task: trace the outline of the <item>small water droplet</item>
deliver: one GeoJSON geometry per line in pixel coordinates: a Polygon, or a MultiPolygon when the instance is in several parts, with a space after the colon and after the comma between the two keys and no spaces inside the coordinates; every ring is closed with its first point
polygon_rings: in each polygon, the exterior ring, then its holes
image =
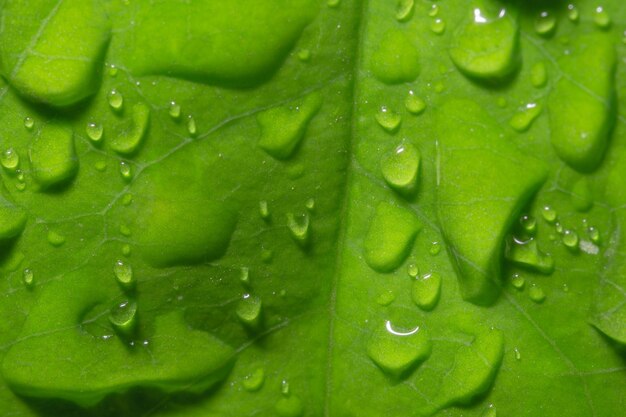
{"type": "Polygon", "coordinates": [[[544,206],[542,210],[542,216],[546,222],[553,224],[557,219],[557,212],[549,206],[544,206]]]}
{"type": "Polygon", "coordinates": [[[245,390],[249,392],[255,392],[261,389],[264,383],[265,379],[265,372],[263,368],[258,368],[245,377],[242,384],[245,390]]]}
{"type": "Polygon", "coordinates": [[[432,242],[429,252],[431,255],[435,256],[439,254],[441,250],[441,244],[438,242],[432,242]]]}
{"type": "Polygon", "coordinates": [[[536,220],[533,216],[527,215],[523,215],[520,219],[520,224],[523,230],[528,233],[532,235],[536,232],[537,228],[537,224],[536,220]]]}
{"type": "Polygon", "coordinates": [[[579,243],[579,239],[578,235],[575,231],[571,230],[565,230],[563,233],[562,240],[563,244],[569,249],[574,251],[578,249],[579,243]]]}
{"type": "Polygon", "coordinates": [[[436,4],[432,4],[428,12],[428,15],[432,17],[434,17],[438,15],[439,11],[439,6],[436,4]]]}
{"type": "Polygon", "coordinates": [[[416,95],[413,90],[410,90],[406,99],[405,100],[405,107],[409,113],[414,115],[418,115],[422,113],[425,109],[426,105],[425,101],[416,95]]]}
{"type": "Polygon", "coordinates": [[[135,330],[137,322],[137,303],[131,300],[127,300],[119,304],[112,308],[109,315],[109,319],[111,323],[118,332],[125,336],[131,335],[135,330]]]}
{"type": "Polygon", "coordinates": [[[48,242],[53,246],[57,247],[61,246],[65,243],[66,239],[65,237],[54,231],[48,231],[47,238],[48,242]]]}
{"type": "Polygon", "coordinates": [[[417,306],[426,311],[432,310],[436,305],[440,297],[441,289],[441,277],[438,273],[433,272],[415,280],[412,287],[412,299],[417,306]]]}
{"type": "Polygon", "coordinates": [[[531,79],[531,84],[536,88],[541,88],[545,86],[547,82],[547,71],[546,66],[544,62],[537,62],[531,67],[531,71],[530,75],[531,79]]]}
{"type": "Polygon", "coordinates": [[[281,398],[276,403],[274,407],[278,417],[301,417],[304,412],[304,406],[301,399],[298,396],[293,395],[281,398]]]}
{"type": "Polygon", "coordinates": [[[121,224],[119,228],[120,233],[124,236],[128,237],[131,235],[131,231],[129,227],[125,224],[121,224]]]}
{"type": "Polygon", "coordinates": [[[535,29],[538,34],[544,36],[549,36],[553,34],[556,28],[556,24],[557,22],[555,16],[551,13],[547,11],[542,11],[538,16],[535,21],[535,29]]]}
{"type": "Polygon", "coordinates": [[[116,77],[116,76],[118,73],[118,68],[113,64],[112,63],[109,67],[109,68],[108,72],[111,77],[116,77]]]}
{"type": "Polygon", "coordinates": [[[249,268],[247,267],[242,267],[240,270],[239,279],[241,283],[245,286],[249,286],[250,284],[250,279],[249,268]]]}
{"type": "Polygon", "coordinates": [[[596,243],[596,244],[600,242],[601,240],[601,236],[599,231],[595,226],[591,226],[587,229],[587,233],[592,242],[596,243]]]}
{"type": "Polygon", "coordinates": [[[299,60],[303,62],[307,62],[309,61],[311,57],[311,53],[310,50],[305,48],[298,51],[297,56],[299,60]]]}
{"type": "Polygon", "coordinates": [[[401,115],[391,110],[386,106],[382,106],[379,111],[376,115],[375,118],[379,125],[386,131],[391,133],[396,131],[399,127],[402,119],[401,115]]]}
{"type": "Polygon", "coordinates": [[[132,269],[130,265],[121,260],[117,260],[113,267],[113,271],[117,281],[123,288],[128,289],[133,288],[135,284],[135,281],[132,269]]]}
{"type": "Polygon", "coordinates": [[[187,130],[189,134],[189,135],[194,136],[197,134],[197,126],[194,117],[191,115],[188,116],[187,125],[187,130]]]}
{"type": "Polygon", "coordinates": [[[25,117],[24,121],[24,125],[27,130],[32,130],[34,126],[34,119],[30,117],[25,117]]]}
{"type": "Polygon", "coordinates": [[[20,162],[20,158],[18,152],[13,148],[7,148],[0,156],[0,163],[7,171],[14,172],[16,171],[18,167],[20,162]]]}
{"type": "Polygon", "coordinates": [[[516,289],[521,290],[524,288],[525,284],[525,279],[519,274],[515,273],[511,278],[511,283],[516,289]]]}
{"type": "Polygon", "coordinates": [[[538,286],[536,284],[532,284],[529,289],[528,294],[530,299],[535,302],[537,303],[541,303],[545,300],[546,296],[543,290],[538,286]]]}
{"type": "MultiPolygon", "coordinates": [[[[496,411],[496,407],[492,404],[490,404],[483,412],[481,417],[497,417],[496,411]]],[[[519,360],[519,358],[517,356],[519,353],[517,349],[518,348],[515,348],[516,354],[516,359],[519,360]]]]}
{"type": "Polygon", "coordinates": [[[112,109],[118,111],[122,109],[124,101],[123,97],[121,93],[115,89],[112,89],[108,94],[108,98],[107,96],[108,102],[109,104],[112,109]]]}
{"type": "Polygon", "coordinates": [[[407,267],[407,272],[410,278],[415,278],[418,276],[419,272],[419,268],[417,264],[412,262],[413,263],[409,263],[407,267]]]}
{"type": "Polygon", "coordinates": [[[515,130],[519,132],[524,132],[528,130],[532,124],[540,114],[542,110],[542,106],[537,103],[528,103],[524,109],[516,114],[510,119],[509,123],[511,127],[515,130]]]}
{"type": "Polygon", "coordinates": [[[396,10],[395,16],[397,20],[401,22],[405,22],[409,20],[412,16],[414,8],[414,0],[398,0],[396,10]]]}
{"type": "Polygon", "coordinates": [[[129,193],[126,193],[122,196],[121,201],[122,205],[127,206],[131,204],[133,200],[133,195],[129,193]]]}
{"type": "Polygon", "coordinates": [[[169,108],[168,113],[171,118],[176,120],[180,118],[181,114],[181,107],[177,102],[173,101],[172,100],[169,104],[169,108]]]}
{"type": "Polygon", "coordinates": [[[102,124],[98,123],[91,121],[93,122],[89,122],[86,126],[86,133],[89,139],[94,142],[98,142],[102,139],[104,130],[104,128],[102,124]]]}
{"type": "Polygon", "coordinates": [[[579,18],[579,12],[577,7],[573,4],[569,4],[567,7],[567,16],[570,21],[574,22],[578,22],[579,18]]]}
{"type": "Polygon", "coordinates": [[[240,321],[245,325],[253,329],[255,329],[259,327],[261,323],[262,311],[262,302],[260,298],[246,293],[239,302],[236,309],[236,313],[240,321]]]}
{"type": "Polygon", "coordinates": [[[132,177],[132,167],[128,162],[122,161],[120,163],[120,173],[125,180],[130,180],[132,177]]]}
{"type": "Polygon", "coordinates": [[[289,382],[285,379],[281,381],[281,394],[284,396],[288,396],[290,393],[290,387],[289,382]]]}
{"type": "Polygon", "coordinates": [[[299,215],[295,215],[292,213],[287,213],[287,225],[290,231],[292,237],[302,248],[308,245],[310,237],[310,219],[308,213],[304,213],[299,215]]]}
{"type": "Polygon", "coordinates": [[[104,172],[106,170],[107,166],[107,162],[104,160],[99,160],[94,164],[94,168],[98,171],[100,172],[104,172]]]}
{"type": "Polygon", "coordinates": [[[315,209],[315,201],[313,198],[309,198],[305,203],[305,207],[309,212],[313,212],[315,209]]]}
{"type": "Polygon", "coordinates": [[[131,248],[129,244],[124,244],[122,247],[122,254],[125,256],[129,256],[131,253],[131,248]]]}
{"type": "Polygon", "coordinates": [[[259,213],[262,219],[267,220],[269,220],[270,216],[271,215],[269,209],[267,200],[263,200],[259,202],[259,213]]]}
{"type": "Polygon", "coordinates": [[[339,6],[340,4],[340,0],[327,0],[327,6],[333,8],[335,8],[339,6]]]}
{"type": "Polygon", "coordinates": [[[23,281],[26,286],[31,287],[34,283],[34,274],[32,270],[28,268],[27,268],[23,270],[23,272],[22,277],[23,281]]]}
{"type": "Polygon", "coordinates": [[[440,18],[436,18],[430,22],[430,30],[434,33],[439,35],[444,33],[446,26],[446,24],[444,20],[440,18]]]}
{"type": "Polygon", "coordinates": [[[387,306],[391,304],[395,299],[395,294],[393,291],[389,290],[385,290],[378,296],[376,300],[377,304],[381,305],[382,306],[387,306]]]}
{"type": "Polygon", "coordinates": [[[610,27],[611,23],[611,19],[609,15],[606,11],[602,6],[598,6],[595,10],[593,18],[594,22],[598,27],[602,29],[606,29],[610,27]]]}

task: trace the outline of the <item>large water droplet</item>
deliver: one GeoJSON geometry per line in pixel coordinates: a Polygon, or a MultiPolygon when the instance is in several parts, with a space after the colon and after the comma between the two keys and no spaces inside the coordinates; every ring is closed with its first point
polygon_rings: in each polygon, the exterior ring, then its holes
{"type": "Polygon", "coordinates": [[[367,353],[371,360],[386,374],[395,379],[400,379],[406,377],[412,371],[422,362],[428,358],[431,352],[431,343],[427,333],[418,327],[408,330],[401,330],[395,329],[390,321],[386,321],[384,326],[375,330],[367,346],[367,353]]]}
{"type": "Polygon", "coordinates": [[[42,127],[32,144],[29,153],[33,176],[42,188],[47,188],[62,184],[74,177],[78,169],[78,159],[76,155],[74,146],[73,133],[70,127],[53,123],[49,123],[42,127]]]}
{"type": "Polygon", "coordinates": [[[511,283],[516,289],[521,290],[524,288],[525,284],[525,279],[520,275],[516,273],[511,278],[511,283]]]}
{"type": "Polygon", "coordinates": [[[553,224],[557,219],[557,212],[549,206],[544,206],[542,210],[542,216],[546,222],[553,224]]]}
{"type": "Polygon", "coordinates": [[[94,122],[89,122],[86,126],[86,133],[89,139],[94,142],[98,142],[102,139],[104,130],[104,128],[102,124],[94,122]]]}
{"type": "Polygon", "coordinates": [[[594,22],[599,28],[604,29],[608,29],[611,25],[611,20],[610,16],[607,12],[602,6],[598,6],[595,10],[593,18],[594,22]]]}
{"type": "Polygon", "coordinates": [[[446,28],[446,24],[444,20],[440,18],[436,18],[431,21],[430,26],[430,30],[434,33],[438,35],[439,35],[443,34],[446,28]]]}
{"type": "Polygon", "coordinates": [[[567,16],[570,21],[574,22],[578,22],[579,18],[579,11],[577,7],[573,4],[569,4],[567,7],[567,16]]]}
{"type": "Polygon", "coordinates": [[[540,287],[535,284],[532,284],[529,289],[528,291],[528,295],[531,300],[537,303],[541,303],[545,300],[546,296],[544,292],[540,287]]]}
{"type": "Polygon", "coordinates": [[[562,240],[563,244],[569,249],[573,251],[577,251],[579,247],[579,239],[578,235],[575,231],[571,230],[565,230],[563,233],[562,240]]]}
{"type": "Polygon", "coordinates": [[[127,300],[117,305],[111,309],[109,316],[110,322],[119,333],[125,336],[130,336],[135,330],[137,323],[137,305],[135,301],[131,300],[127,300]]]}
{"type": "Polygon", "coordinates": [[[3,152],[0,156],[0,163],[7,171],[14,172],[18,167],[20,162],[20,158],[18,152],[13,148],[9,148],[3,152]]]}
{"type": "Polygon", "coordinates": [[[420,154],[417,148],[409,143],[404,143],[396,148],[393,152],[383,158],[381,165],[381,169],[384,179],[390,187],[401,193],[409,195],[415,192],[417,187],[418,177],[420,165],[420,154]]]}
{"type": "Polygon", "coordinates": [[[427,274],[415,280],[412,287],[412,298],[416,305],[422,309],[422,310],[429,311],[433,309],[439,301],[441,290],[441,275],[435,272],[433,273],[427,274]]]}

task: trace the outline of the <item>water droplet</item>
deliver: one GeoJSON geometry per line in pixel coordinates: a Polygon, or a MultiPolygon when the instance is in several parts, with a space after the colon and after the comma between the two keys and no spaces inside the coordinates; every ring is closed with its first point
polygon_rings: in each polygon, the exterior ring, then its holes
{"type": "Polygon", "coordinates": [[[311,57],[311,53],[309,49],[302,49],[298,51],[297,56],[299,60],[303,62],[307,62],[309,61],[311,57]]]}
{"type": "Polygon", "coordinates": [[[301,399],[294,395],[289,396],[281,398],[276,403],[274,408],[278,417],[301,417],[304,412],[304,406],[301,399]]]}
{"type": "Polygon", "coordinates": [[[537,303],[541,303],[545,300],[546,296],[544,292],[540,287],[535,284],[532,284],[529,289],[528,294],[530,299],[535,302],[537,303]]]}
{"type": "Polygon", "coordinates": [[[327,6],[333,8],[335,8],[339,6],[340,4],[340,0],[327,0],[327,6]]]}
{"type": "Polygon", "coordinates": [[[375,118],[379,125],[386,131],[392,133],[396,131],[399,127],[402,119],[401,115],[391,110],[387,106],[382,106],[379,111],[375,116],[375,118]]]}
{"type": "Polygon", "coordinates": [[[177,102],[173,101],[172,100],[169,104],[169,108],[168,113],[171,118],[176,120],[180,118],[181,114],[181,107],[177,102]]]}
{"type": "Polygon", "coordinates": [[[598,229],[595,227],[591,226],[587,229],[587,233],[592,242],[597,243],[599,243],[601,239],[600,233],[598,229]]]}
{"type": "Polygon", "coordinates": [[[430,29],[433,33],[437,34],[441,34],[445,31],[446,25],[445,21],[440,18],[436,18],[430,22],[430,29]]]}
{"type": "Polygon", "coordinates": [[[562,234],[564,230],[564,229],[561,223],[559,222],[558,221],[555,225],[555,231],[560,234],[562,234]]]}
{"type": "Polygon", "coordinates": [[[531,238],[525,241],[514,238],[507,240],[505,250],[505,258],[518,266],[545,274],[551,274],[554,270],[554,260],[550,255],[546,254],[539,250],[535,239],[531,238]]]}
{"type": "Polygon", "coordinates": [[[23,270],[22,278],[25,285],[29,287],[33,285],[34,283],[34,274],[32,270],[28,268],[27,268],[23,270]]]}
{"type": "Polygon", "coordinates": [[[121,199],[121,201],[122,205],[127,206],[131,204],[133,200],[133,195],[129,193],[125,193],[121,199]]]}
{"type": "Polygon", "coordinates": [[[111,323],[118,332],[125,336],[131,335],[135,330],[137,322],[137,303],[131,300],[127,300],[119,304],[112,308],[109,315],[109,319],[111,323]]]}
{"type": "Polygon", "coordinates": [[[107,164],[105,160],[99,160],[94,164],[94,168],[98,171],[100,172],[104,172],[106,170],[107,166],[107,164]]]}
{"type": "Polygon", "coordinates": [[[364,241],[364,257],[367,264],[376,271],[383,272],[389,272],[395,269],[408,257],[414,240],[421,228],[421,224],[414,214],[406,209],[383,202],[378,205],[364,241]]]}
{"type": "Polygon", "coordinates": [[[435,256],[439,254],[441,250],[441,244],[438,242],[432,242],[429,252],[432,256],[435,256]]]}
{"type": "Polygon", "coordinates": [[[129,227],[125,224],[121,224],[119,228],[120,233],[124,236],[128,237],[131,235],[131,231],[129,227]]]}
{"type": "Polygon", "coordinates": [[[415,280],[412,287],[412,299],[417,306],[426,311],[432,310],[436,305],[440,297],[441,289],[441,282],[442,280],[440,274],[433,272],[415,280]]]}
{"type": "Polygon", "coordinates": [[[434,17],[438,15],[439,11],[439,6],[436,4],[432,4],[428,13],[429,16],[434,17]]]}
{"type": "Polygon", "coordinates": [[[322,95],[318,92],[314,92],[301,99],[297,100],[288,105],[280,106],[271,108],[262,112],[257,115],[257,121],[261,129],[261,136],[258,141],[258,146],[268,154],[277,159],[282,160],[290,158],[295,152],[304,138],[310,122],[322,106],[322,95]]]}
{"type": "Polygon", "coordinates": [[[57,247],[61,246],[65,243],[66,239],[65,237],[54,231],[48,231],[47,238],[48,242],[53,246],[57,247]]]}
{"type": "Polygon", "coordinates": [[[247,326],[253,329],[255,329],[259,327],[261,323],[262,314],[262,302],[260,298],[246,293],[239,302],[236,309],[236,313],[240,321],[247,326]]]}
{"type": "Polygon", "coordinates": [[[132,177],[132,167],[128,162],[122,161],[120,163],[120,173],[125,180],[130,180],[132,177]]]}
{"type": "Polygon", "coordinates": [[[396,297],[394,292],[390,290],[385,290],[378,296],[376,300],[377,304],[378,304],[382,306],[387,306],[391,304],[395,299],[396,297]]]}
{"type": "Polygon", "coordinates": [[[265,372],[263,368],[258,368],[250,374],[245,377],[242,384],[245,390],[249,392],[255,392],[261,389],[264,383],[265,379],[265,372]]]}
{"type": "Polygon", "coordinates": [[[109,104],[112,109],[118,111],[122,109],[124,101],[122,94],[115,89],[112,89],[108,94],[108,98],[107,96],[108,102],[109,104]]]}
{"type": "Polygon", "coordinates": [[[537,224],[536,220],[533,216],[527,215],[523,215],[520,219],[520,224],[523,230],[528,233],[532,235],[536,232],[537,228],[537,224]]]}
{"type": "Polygon", "coordinates": [[[544,62],[536,62],[531,68],[530,76],[531,78],[531,84],[536,88],[541,88],[545,86],[547,82],[547,71],[546,66],[544,62]]]}
{"type": "Polygon", "coordinates": [[[414,9],[414,0],[398,0],[396,10],[395,16],[397,20],[401,22],[405,22],[409,20],[412,16],[414,9]]]}
{"type": "Polygon", "coordinates": [[[544,206],[542,210],[542,216],[546,222],[553,224],[557,219],[557,212],[549,206],[544,206]]]}
{"type": "Polygon", "coordinates": [[[412,194],[417,188],[418,177],[421,157],[418,149],[408,142],[397,146],[394,151],[383,158],[381,164],[381,168],[382,174],[385,180],[390,187],[399,192],[405,194],[412,194]]]}
{"type": "Polygon", "coordinates": [[[113,64],[112,63],[109,67],[109,68],[108,72],[111,77],[116,77],[118,73],[118,68],[113,64]]]}
{"type": "Polygon", "coordinates": [[[382,326],[376,329],[368,343],[367,348],[367,353],[371,360],[386,374],[393,378],[398,379],[404,378],[422,362],[429,357],[431,350],[431,343],[427,333],[418,327],[407,331],[395,329],[390,321],[386,321],[384,327],[382,326]]]}
{"type": "Polygon", "coordinates": [[[263,200],[259,202],[259,213],[262,219],[267,220],[270,218],[270,213],[268,205],[268,202],[265,200],[263,200]]]}
{"type": "Polygon", "coordinates": [[[553,34],[556,28],[556,23],[557,23],[556,19],[554,15],[547,11],[542,11],[538,16],[535,21],[535,29],[538,34],[544,36],[549,36],[553,34]]]}
{"type": "Polygon", "coordinates": [[[468,15],[466,20],[455,33],[449,53],[456,67],[467,76],[487,80],[501,80],[513,72],[519,64],[518,31],[516,20],[508,16],[505,8],[501,9],[496,16],[489,16],[484,9],[474,8],[472,16],[468,15]]]}
{"type": "Polygon", "coordinates": [[[34,126],[34,119],[30,117],[25,117],[24,121],[24,125],[27,130],[32,130],[34,126]]]}
{"type": "Polygon", "coordinates": [[[304,213],[299,215],[295,215],[292,213],[287,213],[287,225],[290,231],[292,237],[301,247],[305,247],[308,245],[310,238],[310,219],[308,213],[304,213]]]}
{"type": "Polygon", "coordinates": [[[131,248],[129,244],[124,244],[122,247],[122,254],[125,256],[129,256],[131,253],[131,248]]]}
{"type": "Polygon", "coordinates": [[[415,278],[418,276],[419,272],[419,268],[417,264],[412,262],[407,266],[407,272],[410,278],[415,278]]]}
{"type": "MultiPolygon", "coordinates": [[[[481,417],[497,417],[496,408],[493,404],[490,404],[483,412],[481,417]]],[[[519,360],[519,356],[518,358],[519,353],[516,347],[515,349],[516,355],[516,359],[519,360]]]]}
{"type": "Polygon", "coordinates": [[[519,132],[524,132],[528,130],[532,124],[535,119],[539,116],[542,110],[542,106],[537,103],[528,103],[522,111],[514,115],[509,122],[510,126],[515,130],[519,132]]]}
{"type": "Polygon", "coordinates": [[[578,22],[579,18],[579,12],[577,7],[573,4],[569,4],[567,7],[567,16],[570,21],[574,22],[578,22]]]}
{"type": "Polygon", "coordinates": [[[305,208],[310,212],[314,211],[315,209],[315,201],[313,198],[309,198],[305,203],[305,208]]]}
{"type": "Polygon", "coordinates": [[[426,109],[426,104],[424,100],[417,96],[415,94],[413,90],[410,90],[406,99],[405,100],[405,107],[409,113],[416,115],[420,114],[426,109]]]}
{"type": "Polygon", "coordinates": [[[135,283],[132,267],[128,264],[121,260],[117,260],[113,267],[113,271],[118,283],[125,289],[130,289],[134,287],[135,283]]]}
{"type": "Polygon", "coordinates": [[[284,396],[288,396],[290,393],[290,387],[289,382],[285,379],[284,378],[281,382],[281,394],[284,396]]]}
{"type": "Polygon", "coordinates": [[[131,118],[126,120],[116,127],[115,134],[110,137],[109,142],[110,148],[119,154],[126,155],[133,154],[140,146],[145,138],[149,123],[151,110],[146,104],[140,102],[133,105],[132,110],[131,118]]]}
{"type": "Polygon", "coordinates": [[[240,270],[239,281],[245,286],[249,286],[250,284],[250,279],[249,268],[247,267],[242,267],[240,270]]]}
{"type": "Polygon", "coordinates": [[[600,6],[595,9],[595,12],[593,18],[594,22],[598,27],[602,29],[606,29],[610,27],[611,23],[611,19],[609,15],[606,11],[602,6],[600,6]]]}
{"type": "Polygon", "coordinates": [[[563,243],[568,249],[576,251],[579,247],[579,239],[578,235],[575,231],[571,230],[565,230],[562,237],[562,241],[563,243]]]}
{"type": "Polygon", "coordinates": [[[7,171],[14,172],[18,167],[20,162],[20,158],[18,152],[13,148],[9,148],[3,152],[0,156],[0,163],[7,171]]]}
{"type": "Polygon", "coordinates": [[[511,283],[516,289],[521,290],[524,288],[525,284],[525,279],[520,275],[516,273],[511,277],[511,283]]]}
{"type": "Polygon", "coordinates": [[[86,126],[86,133],[89,139],[94,142],[98,142],[102,139],[104,130],[104,128],[102,124],[98,123],[91,121],[93,122],[89,122],[86,126]]]}

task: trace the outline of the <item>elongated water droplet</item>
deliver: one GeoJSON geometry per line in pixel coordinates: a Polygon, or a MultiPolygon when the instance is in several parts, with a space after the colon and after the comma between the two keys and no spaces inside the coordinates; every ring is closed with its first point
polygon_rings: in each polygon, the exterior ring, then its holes
{"type": "Polygon", "coordinates": [[[565,246],[569,249],[574,251],[578,250],[579,240],[578,234],[575,231],[571,230],[565,230],[562,237],[562,241],[565,246]]]}
{"type": "Polygon", "coordinates": [[[592,226],[587,229],[587,231],[588,235],[592,242],[597,243],[599,243],[601,239],[600,233],[598,229],[592,226]]]}
{"type": "Polygon", "coordinates": [[[545,300],[546,296],[544,292],[540,287],[535,284],[531,285],[528,292],[529,298],[533,301],[537,303],[541,303],[545,300]]]}
{"type": "Polygon", "coordinates": [[[187,130],[190,136],[194,137],[197,133],[197,127],[196,122],[193,116],[189,114],[187,121],[187,130]]]}
{"type": "Polygon", "coordinates": [[[122,254],[125,256],[129,256],[131,253],[131,248],[129,244],[124,244],[122,247],[122,254]]]}
{"type": "Polygon", "coordinates": [[[340,1],[342,0],[327,0],[327,6],[331,8],[336,8],[340,5],[340,1]]]}
{"type": "Polygon", "coordinates": [[[268,202],[265,200],[263,200],[259,202],[259,213],[262,219],[267,220],[270,218],[270,213],[268,205],[268,202]]]}
{"type": "Polygon", "coordinates": [[[415,278],[418,276],[419,272],[419,268],[416,263],[411,262],[407,267],[407,272],[410,278],[415,278]]]}
{"type": "Polygon", "coordinates": [[[249,286],[250,284],[250,279],[249,268],[247,267],[242,267],[240,270],[240,274],[239,279],[241,283],[245,286],[249,286]]]}
{"type": "Polygon", "coordinates": [[[435,272],[433,273],[427,274],[422,277],[415,280],[412,287],[412,299],[417,306],[426,311],[432,310],[436,305],[439,300],[441,291],[441,276],[435,272]]]}
{"type": "Polygon", "coordinates": [[[595,10],[593,18],[594,22],[598,27],[602,29],[606,29],[610,27],[612,22],[610,16],[602,6],[598,6],[595,10]]]}
{"type": "Polygon", "coordinates": [[[428,12],[428,14],[430,17],[434,17],[438,15],[439,11],[439,6],[436,4],[432,4],[428,12]]]}
{"type": "Polygon", "coordinates": [[[128,289],[134,287],[135,283],[132,267],[128,264],[121,260],[119,260],[114,263],[113,270],[114,274],[117,281],[123,288],[128,289]]]}
{"type": "Polygon", "coordinates": [[[128,237],[131,235],[131,231],[129,227],[125,224],[121,224],[119,228],[120,233],[124,236],[128,237]]]}
{"type": "Polygon", "coordinates": [[[169,108],[168,113],[171,118],[176,120],[180,118],[181,114],[181,107],[177,102],[173,101],[172,100],[169,104],[169,108]]]}
{"type": "Polygon", "coordinates": [[[547,82],[547,71],[545,63],[541,62],[536,62],[531,68],[531,84],[536,88],[540,88],[545,86],[547,82]]]}
{"type": "Polygon", "coordinates": [[[112,308],[109,315],[109,319],[111,323],[118,332],[125,336],[130,336],[135,330],[137,322],[137,305],[135,301],[131,300],[127,300],[119,304],[112,308]]]}
{"type": "Polygon", "coordinates": [[[305,207],[309,212],[313,212],[315,209],[315,201],[313,198],[309,198],[305,203],[305,207]]]}
{"type": "Polygon", "coordinates": [[[242,323],[252,329],[256,329],[261,325],[262,309],[262,302],[260,298],[246,293],[239,302],[236,309],[236,314],[242,323]]]}
{"type": "Polygon", "coordinates": [[[64,236],[54,231],[49,231],[47,235],[47,239],[49,243],[53,246],[57,247],[61,246],[65,243],[66,239],[64,236]]]}
{"type": "Polygon", "coordinates": [[[528,103],[522,111],[514,115],[509,122],[510,126],[515,130],[519,132],[524,132],[528,130],[532,124],[535,119],[539,116],[542,110],[542,106],[537,103],[528,103]]]}
{"type": "Polygon", "coordinates": [[[542,11],[537,17],[535,21],[535,29],[537,33],[543,36],[549,36],[553,34],[556,28],[556,24],[557,22],[555,16],[551,13],[547,11],[542,11]]]}
{"type": "Polygon", "coordinates": [[[0,156],[0,163],[7,171],[14,172],[18,167],[20,162],[20,158],[18,152],[13,148],[7,148],[0,156]]]}
{"type": "Polygon", "coordinates": [[[132,178],[132,168],[131,166],[128,162],[122,161],[120,163],[120,173],[124,179],[129,180],[132,178]]]}
{"type": "Polygon", "coordinates": [[[265,379],[265,372],[263,368],[258,368],[245,377],[242,384],[245,390],[251,392],[255,392],[261,389],[264,383],[265,379]]]}
{"type": "Polygon", "coordinates": [[[310,219],[308,213],[304,213],[296,216],[292,213],[287,213],[287,224],[290,231],[291,236],[301,247],[305,247],[308,245],[310,238],[310,219]]]}
{"type": "Polygon", "coordinates": [[[386,131],[391,133],[396,131],[399,127],[402,119],[400,114],[397,113],[385,106],[382,106],[379,111],[375,116],[375,118],[379,125],[386,131]]]}
{"type": "Polygon", "coordinates": [[[515,359],[519,361],[520,359],[521,361],[521,354],[518,348],[516,348],[518,347],[514,348],[514,351],[515,359]]]}
{"type": "Polygon", "coordinates": [[[395,148],[393,152],[384,157],[381,163],[381,170],[384,178],[388,185],[395,190],[403,194],[411,194],[416,191],[421,157],[417,148],[409,143],[404,143],[395,148]]]}
{"type": "Polygon", "coordinates": [[[557,219],[557,215],[556,211],[549,206],[544,206],[542,210],[542,216],[546,222],[550,223],[554,223],[557,219]]]}
{"type": "Polygon", "coordinates": [[[426,104],[423,99],[422,99],[416,95],[413,90],[410,90],[405,101],[405,106],[408,112],[412,114],[417,115],[421,114],[426,108],[426,104]]]}
{"type": "Polygon", "coordinates": [[[118,69],[116,65],[112,64],[111,64],[108,71],[109,75],[114,78],[116,77],[118,73],[118,69]]]}
{"type": "Polygon", "coordinates": [[[102,139],[104,130],[104,128],[102,124],[94,122],[89,122],[86,126],[86,133],[89,139],[94,142],[98,142],[102,139]]]}
{"type": "Polygon", "coordinates": [[[525,279],[520,275],[516,273],[512,275],[511,282],[511,283],[516,289],[521,290],[524,288],[525,284],[525,279]]]}
{"type": "Polygon", "coordinates": [[[122,109],[124,101],[124,99],[121,93],[115,89],[112,89],[108,94],[108,98],[107,96],[108,102],[109,104],[112,109],[118,111],[122,109]]]}
{"type": "Polygon", "coordinates": [[[409,20],[412,16],[414,8],[414,0],[398,0],[396,8],[396,12],[395,16],[397,20],[401,22],[405,22],[409,20]]]}
{"type": "Polygon", "coordinates": [[[386,321],[384,327],[381,326],[375,330],[367,346],[367,353],[371,360],[386,374],[395,379],[401,379],[405,377],[421,363],[429,357],[431,352],[431,342],[426,331],[418,327],[408,330],[403,330],[395,329],[390,321],[386,321]]]}
{"type": "Polygon", "coordinates": [[[25,285],[29,287],[33,285],[34,283],[34,274],[32,270],[28,268],[27,268],[23,270],[22,278],[25,285]]]}
{"type": "Polygon", "coordinates": [[[441,244],[438,242],[432,242],[429,252],[432,256],[435,256],[439,254],[441,250],[441,244]]]}

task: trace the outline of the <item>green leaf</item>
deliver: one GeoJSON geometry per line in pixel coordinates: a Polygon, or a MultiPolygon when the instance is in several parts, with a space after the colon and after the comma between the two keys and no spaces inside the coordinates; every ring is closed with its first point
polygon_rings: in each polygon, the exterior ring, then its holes
{"type": "Polygon", "coordinates": [[[157,1],[95,0],[91,1],[3,0],[0,7],[0,318],[0,417],[201,416],[357,417],[382,416],[619,416],[626,405],[626,235],[625,48],[626,11],[619,0],[563,2],[329,0],[157,1]]]}

